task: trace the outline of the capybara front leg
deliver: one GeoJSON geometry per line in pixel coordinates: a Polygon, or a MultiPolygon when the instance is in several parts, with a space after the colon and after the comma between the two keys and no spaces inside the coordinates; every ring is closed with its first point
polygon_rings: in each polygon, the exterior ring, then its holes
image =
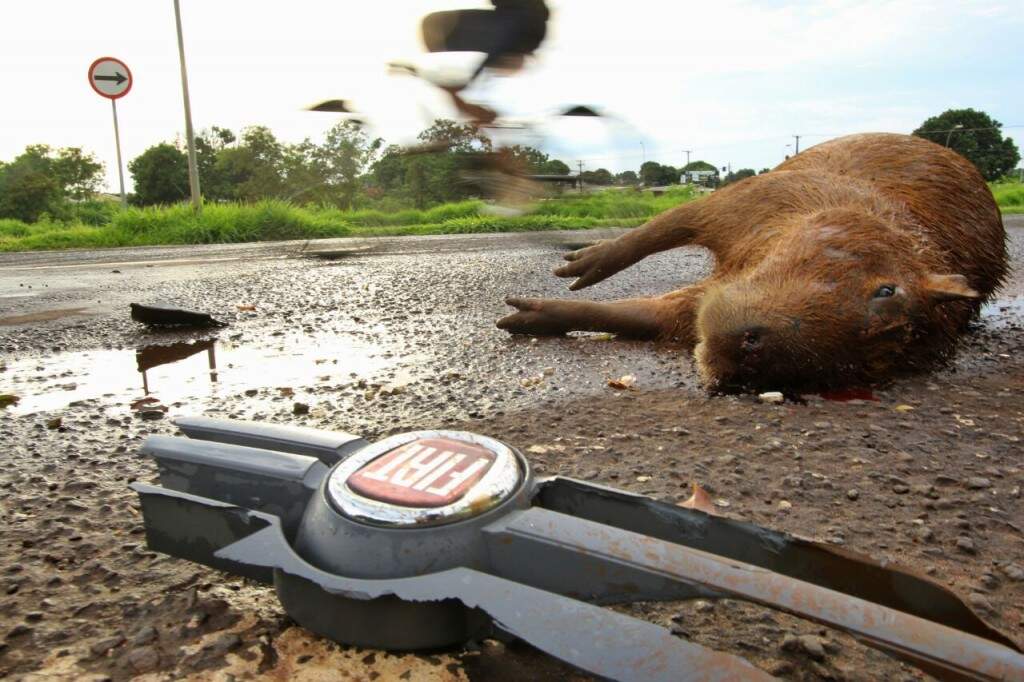
{"type": "Polygon", "coordinates": [[[591,246],[569,253],[563,256],[569,263],[555,270],[556,277],[577,278],[570,286],[570,290],[578,290],[604,280],[655,253],[695,242],[700,216],[691,204],[663,212],[644,225],[634,229],[613,240],[603,240],[591,246]]]}
{"type": "Polygon", "coordinates": [[[561,335],[571,331],[593,331],[608,332],[639,339],[653,339],[664,335],[668,327],[664,321],[665,305],[661,299],[631,299],[605,303],[599,302],[556,299],[530,299],[509,297],[505,302],[519,310],[497,321],[497,327],[515,334],[542,335],[561,335]]]}

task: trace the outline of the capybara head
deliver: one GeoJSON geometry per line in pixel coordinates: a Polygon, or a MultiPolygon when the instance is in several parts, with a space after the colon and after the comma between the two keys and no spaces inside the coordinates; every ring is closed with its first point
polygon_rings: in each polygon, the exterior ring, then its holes
{"type": "Polygon", "coordinates": [[[974,305],[978,295],[960,274],[931,272],[927,266],[928,258],[910,232],[894,229],[885,216],[854,209],[830,209],[793,219],[807,222],[805,229],[788,231],[793,237],[775,242],[754,269],[746,270],[733,279],[724,277],[708,288],[698,309],[696,358],[701,375],[712,390],[818,389],[850,382],[868,382],[891,374],[909,361],[908,349],[927,343],[928,336],[954,333],[944,322],[944,306],[974,305]]]}

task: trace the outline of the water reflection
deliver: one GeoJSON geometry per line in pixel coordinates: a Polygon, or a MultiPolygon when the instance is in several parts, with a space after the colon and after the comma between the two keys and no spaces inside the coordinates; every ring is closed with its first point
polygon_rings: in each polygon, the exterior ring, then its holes
{"type": "Polygon", "coordinates": [[[361,379],[388,379],[400,355],[392,348],[366,342],[364,333],[333,333],[309,334],[298,331],[281,333],[246,343],[218,338],[131,349],[74,352],[8,362],[0,377],[0,393],[20,396],[20,403],[2,411],[7,415],[62,409],[75,401],[96,400],[108,405],[128,406],[141,398],[155,399],[175,410],[195,411],[233,395],[253,396],[267,388],[267,396],[279,396],[278,389],[289,388],[297,395],[324,386],[335,386],[361,379]]]}
{"type": "Polygon", "coordinates": [[[147,371],[156,367],[177,362],[206,351],[208,359],[209,371],[209,378],[212,383],[217,381],[216,350],[217,338],[193,342],[182,342],[169,345],[161,345],[147,346],[136,350],[136,361],[138,372],[142,374],[143,389],[146,396],[151,395],[147,371]]]}

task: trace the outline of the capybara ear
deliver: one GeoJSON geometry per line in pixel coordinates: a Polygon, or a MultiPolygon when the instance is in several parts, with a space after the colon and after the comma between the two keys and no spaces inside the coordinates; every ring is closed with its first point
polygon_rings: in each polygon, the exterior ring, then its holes
{"type": "Polygon", "coordinates": [[[976,299],[981,295],[969,286],[966,279],[963,275],[955,274],[941,275],[932,273],[925,277],[923,284],[926,294],[933,303],[940,303],[955,300],[976,299]]]}

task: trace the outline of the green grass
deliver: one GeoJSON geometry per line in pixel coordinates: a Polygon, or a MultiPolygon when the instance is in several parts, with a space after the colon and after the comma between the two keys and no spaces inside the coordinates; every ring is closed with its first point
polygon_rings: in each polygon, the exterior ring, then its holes
{"type": "MultiPolygon", "coordinates": [[[[333,208],[301,206],[273,200],[250,204],[207,204],[200,215],[195,215],[187,204],[154,207],[121,209],[115,205],[79,204],[63,219],[49,217],[33,225],[10,219],[0,219],[0,251],[15,251],[183,244],[230,243],[357,236],[423,235],[629,227],[641,224],[653,215],[697,197],[691,190],[682,187],[669,190],[657,198],[648,192],[608,191],[584,195],[569,194],[538,203],[522,216],[504,217],[488,215],[484,201],[467,201],[445,204],[422,210],[408,209],[391,212],[370,209],[345,211],[333,208]]],[[[989,185],[1003,213],[1024,213],[1024,183],[1008,181],[989,185]]]]}
{"type": "Polygon", "coordinates": [[[1024,183],[1009,181],[1007,182],[991,183],[990,187],[997,202],[1000,208],[1003,213],[1024,214],[1024,183]]]}
{"type": "Polygon", "coordinates": [[[429,209],[388,212],[373,210],[342,211],[334,208],[304,207],[273,200],[250,204],[207,204],[198,216],[186,204],[167,206],[112,210],[106,223],[97,224],[92,214],[88,223],[77,219],[61,221],[51,218],[30,225],[16,220],[0,219],[0,251],[13,251],[181,244],[229,243],[356,236],[451,234],[635,226],[665,209],[695,198],[693,192],[681,187],[659,197],[626,191],[611,191],[588,195],[569,195],[537,203],[524,216],[502,217],[489,215],[482,201],[467,201],[440,205],[429,209]]]}

